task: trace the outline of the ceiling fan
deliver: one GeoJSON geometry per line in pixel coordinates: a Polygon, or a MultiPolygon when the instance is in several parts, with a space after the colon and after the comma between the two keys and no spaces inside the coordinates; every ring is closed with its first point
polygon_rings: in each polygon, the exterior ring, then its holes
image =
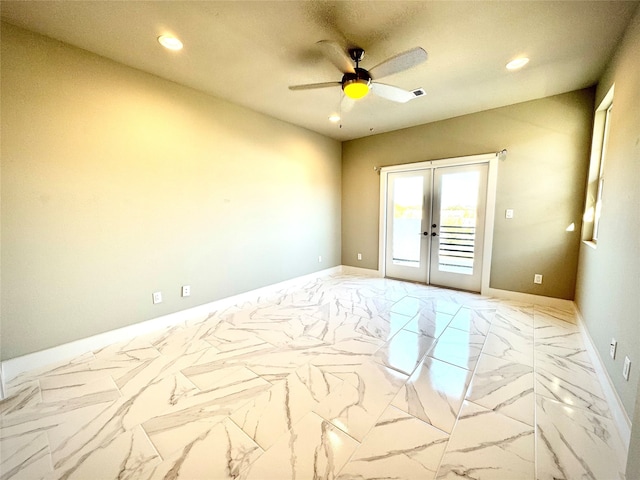
{"type": "Polygon", "coordinates": [[[389,58],[369,70],[360,68],[359,64],[363,59],[365,52],[362,48],[349,48],[346,53],[339,44],[332,41],[322,40],[317,43],[326,57],[343,73],[342,81],[337,81],[288,86],[290,90],[302,90],[341,86],[345,96],[342,103],[342,110],[345,111],[351,108],[355,100],[365,97],[370,91],[378,96],[395,102],[404,103],[416,97],[415,93],[395,86],[385,84],[374,81],[380,78],[407,70],[427,60],[428,56],[426,51],[420,47],[416,47],[389,58]]]}

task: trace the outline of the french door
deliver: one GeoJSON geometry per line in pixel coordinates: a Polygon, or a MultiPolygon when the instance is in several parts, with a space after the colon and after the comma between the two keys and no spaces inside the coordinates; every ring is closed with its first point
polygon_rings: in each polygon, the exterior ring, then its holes
{"type": "Polygon", "coordinates": [[[386,172],[386,215],[384,242],[385,276],[478,292],[481,288],[488,172],[488,163],[420,168],[415,170],[386,172]]]}

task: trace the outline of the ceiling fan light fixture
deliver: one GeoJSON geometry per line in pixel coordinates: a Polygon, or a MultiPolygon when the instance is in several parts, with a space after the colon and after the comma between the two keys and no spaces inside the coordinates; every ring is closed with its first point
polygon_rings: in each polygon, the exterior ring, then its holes
{"type": "Polygon", "coordinates": [[[517,70],[523,67],[529,62],[529,58],[525,57],[519,57],[507,63],[506,68],[509,70],[514,71],[512,70],[517,70]]]}
{"type": "Polygon", "coordinates": [[[157,39],[160,44],[164,47],[171,50],[180,50],[183,48],[183,44],[178,38],[168,35],[160,35],[157,39]]]}
{"type": "Polygon", "coordinates": [[[371,81],[371,77],[366,70],[356,67],[354,72],[345,73],[342,80],[342,88],[346,96],[355,100],[363,98],[369,93],[371,81]]]}
{"type": "Polygon", "coordinates": [[[346,96],[352,99],[360,99],[364,97],[368,94],[369,90],[369,82],[363,79],[357,79],[348,82],[343,85],[343,90],[346,96]]]}

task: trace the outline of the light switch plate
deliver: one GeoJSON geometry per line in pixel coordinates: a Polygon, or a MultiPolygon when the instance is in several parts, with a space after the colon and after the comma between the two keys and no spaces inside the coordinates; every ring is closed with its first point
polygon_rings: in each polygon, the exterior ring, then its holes
{"type": "Polygon", "coordinates": [[[508,219],[513,219],[514,215],[514,210],[512,209],[506,209],[505,214],[505,218],[508,219]]]}

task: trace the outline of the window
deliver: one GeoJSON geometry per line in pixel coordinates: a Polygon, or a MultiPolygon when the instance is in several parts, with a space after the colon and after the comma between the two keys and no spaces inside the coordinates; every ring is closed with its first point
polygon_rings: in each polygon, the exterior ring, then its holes
{"type": "Polygon", "coordinates": [[[598,171],[598,183],[595,207],[592,240],[593,242],[597,242],[601,211],[604,185],[604,168],[609,134],[611,113],[613,105],[611,103],[606,110],[604,122],[602,147],[600,153],[600,159],[598,171]]]}
{"type": "Polygon", "coordinates": [[[613,94],[614,88],[613,85],[595,112],[594,125],[589,172],[589,179],[587,187],[587,195],[585,206],[583,233],[582,239],[593,246],[597,244],[600,226],[605,182],[605,166],[613,105],[613,94]]]}

